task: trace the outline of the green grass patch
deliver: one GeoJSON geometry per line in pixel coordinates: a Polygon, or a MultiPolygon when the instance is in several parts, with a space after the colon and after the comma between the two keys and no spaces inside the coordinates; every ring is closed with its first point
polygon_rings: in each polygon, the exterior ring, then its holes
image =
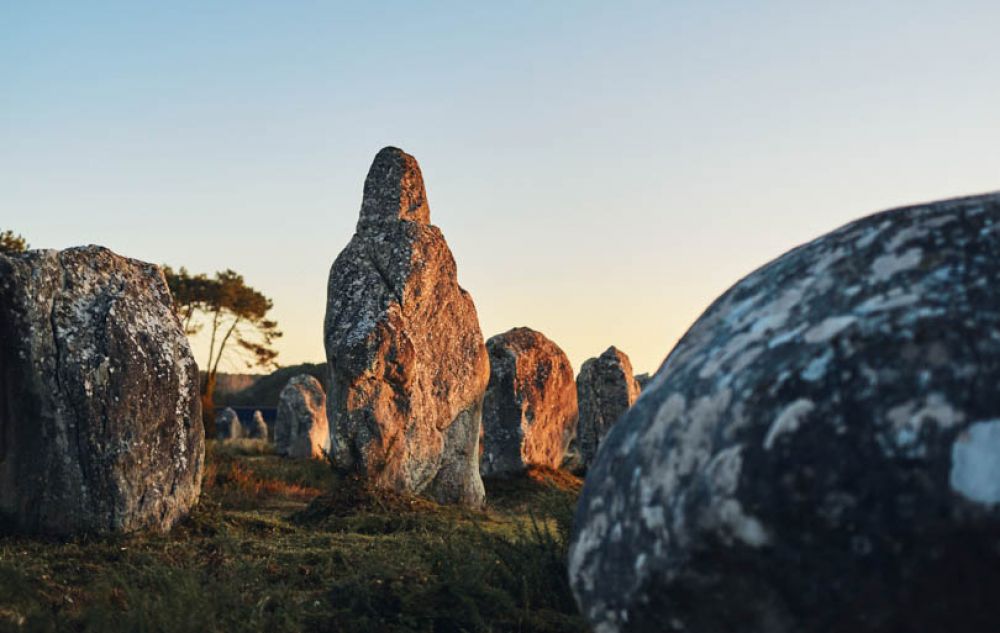
{"type": "Polygon", "coordinates": [[[580,481],[561,472],[533,472],[524,478],[487,482],[488,507],[478,511],[440,506],[421,499],[390,498],[368,494],[357,482],[338,479],[326,463],[276,457],[262,441],[209,442],[203,498],[193,513],[169,534],[61,540],[15,536],[0,537],[0,631],[133,631],[137,632],[236,631],[562,632],[587,630],[575,609],[566,578],[566,545],[572,511],[580,481]]]}

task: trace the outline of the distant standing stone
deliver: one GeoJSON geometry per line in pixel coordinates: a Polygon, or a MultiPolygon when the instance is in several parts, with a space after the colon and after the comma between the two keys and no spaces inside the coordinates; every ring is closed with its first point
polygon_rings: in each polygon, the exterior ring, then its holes
{"type": "Polygon", "coordinates": [[[243,427],[235,410],[229,407],[218,411],[215,419],[217,435],[217,439],[222,440],[233,440],[242,438],[247,435],[244,431],[243,427]]]}
{"type": "Polygon", "coordinates": [[[1000,396],[1000,193],[893,210],[867,217],[799,247],[744,278],[713,303],[676,346],[646,392],[610,433],[588,475],[579,504],[569,558],[569,577],[582,610],[597,631],[745,631],[749,633],[1000,631],[1000,396]]]}
{"type": "Polygon", "coordinates": [[[268,439],[268,426],[260,410],[255,410],[252,419],[249,429],[249,437],[253,439],[268,439]]]}
{"type": "Polygon", "coordinates": [[[483,397],[489,377],[489,362],[472,297],[458,285],[455,262],[440,230],[432,225],[420,169],[414,157],[392,147],[379,151],[366,178],[360,216],[354,236],[334,262],[330,272],[324,340],[330,372],[329,405],[333,459],[338,468],[360,472],[374,488],[402,494],[423,494],[443,503],[481,505],[485,493],[479,470],[479,443],[483,397]]]}
{"type": "Polygon", "coordinates": [[[128,532],[145,528],[166,530],[185,515],[199,497],[204,459],[204,437],[200,409],[198,371],[186,336],[172,309],[172,300],[159,267],[119,256],[104,248],[89,246],[58,251],[36,251],[0,257],[0,514],[4,523],[24,532],[59,534],[128,532]]]}
{"type": "Polygon", "coordinates": [[[303,374],[292,378],[280,393],[274,432],[275,451],[279,454],[302,459],[314,458],[323,459],[329,450],[329,430],[326,409],[326,396],[320,382],[314,376],[303,374]]]}
{"type": "Polygon", "coordinates": [[[598,357],[587,360],[582,367],[576,383],[579,406],[579,419],[574,447],[578,453],[581,467],[586,468],[593,462],[601,442],[612,426],[636,400],[641,390],[633,375],[630,360],[625,353],[612,346],[598,357]]]}
{"type": "Polygon", "coordinates": [[[635,376],[635,382],[639,385],[640,391],[645,389],[651,378],[651,375],[648,373],[643,373],[635,376]]]}
{"type": "Polygon", "coordinates": [[[557,345],[540,333],[521,326],[487,340],[491,372],[484,402],[482,451],[480,468],[483,476],[509,475],[523,471],[530,465],[559,468],[574,433],[577,419],[577,397],[573,369],[568,357],[557,345]]]}

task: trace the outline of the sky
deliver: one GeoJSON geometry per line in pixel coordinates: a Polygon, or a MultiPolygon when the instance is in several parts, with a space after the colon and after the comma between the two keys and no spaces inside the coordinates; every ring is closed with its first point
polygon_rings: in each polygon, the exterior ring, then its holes
{"type": "MultiPolygon", "coordinates": [[[[419,159],[427,186],[432,222],[441,228],[457,260],[460,284],[472,293],[486,337],[523,324],[541,331],[563,348],[576,366],[613,344],[629,354],[636,372],[653,371],[708,304],[738,279],[791,248],[855,219],[884,208],[1000,189],[1000,2],[682,2],[321,2],[185,1],[61,2],[0,0],[0,229],[13,228],[39,249],[98,243],[130,257],[209,273],[231,267],[274,301],[273,314],[284,332],[278,361],[285,365],[324,359],[322,328],[329,266],[354,232],[366,169],[381,146],[399,146],[419,159]]],[[[200,363],[206,346],[194,342],[200,363]]]]}

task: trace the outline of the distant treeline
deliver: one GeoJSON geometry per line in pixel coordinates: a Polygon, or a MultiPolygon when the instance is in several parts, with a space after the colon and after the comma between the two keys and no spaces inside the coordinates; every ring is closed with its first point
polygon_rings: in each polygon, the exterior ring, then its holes
{"type": "MultiPolygon", "coordinates": [[[[216,378],[216,392],[220,394],[232,394],[243,390],[251,386],[266,375],[264,374],[224,373],[220,372],[216,378]]],[[[205,380],[205,371],[200,372],[202,386],[205,380]]]]}
{"type": "MultiPolygon", "coordinates": [[[[280,392],[291,378],[297,375],[306,373],[316,377],[327,389],[326,367],[324,363],[305,363],[281,368],[268,375],[250,375],[249,386],[236,391],[222,390],[222,379],[219,386],[215,399],[216,406],[277,407],[280,392]]],[[[243,375],[227,375],[235,386],[241,382],[237,379],[243,375]]]]}

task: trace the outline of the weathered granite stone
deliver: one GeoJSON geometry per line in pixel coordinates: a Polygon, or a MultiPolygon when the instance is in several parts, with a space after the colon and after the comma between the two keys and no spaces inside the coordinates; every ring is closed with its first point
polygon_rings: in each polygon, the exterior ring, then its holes
{"type": "Polygon", "coordinates": [[[302,459],[315,458],[320,459],[325,457],[329,450],[330,437],[326,409],[326,395],[320,382],[314,376],[303,374],[291,378],[280,394],[274,433],[275,451],[279,454],[302,459]]]}
{"type": "Polygon", "coordinates": [[[493,337],[487,341],[490,363],[490,377],[484,401],[482,447],[480,470],[483,476],[501,476],[523,472],[528,465],[559,468],[574,433],[577,419],[577,397],[573,368],[567,356],[557,345],[540,333],[529,328],[519,327],[493,337]]]}
{"type": "Polygon", "coordinates": [[[215,420],[217,436],[218,440],[233,440],[242,438],[246,436],[243,426],[235,410],[229,407],[217,411],[215,420]]]}
{"type": "Polygon", "coordinates": [[[260,410],[255,410],[250,424],[247,430],[248,432],[248,437],[255,439],[268,439],[268,426],[260,410]]]}
{"type": "Polygon", "coordinates": [[[396,148],[385,148],[377,154],[366,179],[360,216],[355,235],[333,264],[329,279],[325,339],[330,378],[328,405],[333,459],[340,468],[361,471],[374,488],[405,494],[424,494],[442,502],[479,505],[485,493],[479,473],[478,456],[482,401],[489,375],[489,363],[472,298],[458,284],[454,259],[439,229],[429,223],[429,210],[417,160],[396,148]]]}
{"type": "Polygon", "coordinates": [[[576,382],[579,406],[579,419],[573,446],[571,450],[575,467],[588,468],[594,460],[601,442],[613,425],[638,398],[640,388],[634,377],[628,355],[612,346],[599,356],[585,361],[576,382]]]}
{"type": "Polygon", "coordinates": [[[579,604],[597,631],[897,632],[1000,631],[1000,396],[1000,193],[889,211],[860,220],[794,250],[749,275],[720,297],[682,338],[636,404],[609,434],[586,480],[577,513],[568,569],[579,604]]]}
{"type": "Polygon", "coordinates": [[[7,526],[19,531],[58,534],[127,532],[145,528],[167,530],[186,513],[199,497],[204,457],[204,439],[198,394],[198,371],[187,339],[172,309],[172,300],[159,267],[118,256],[107,249],[91,246],[57,251],[30,251],[20,255],[0,256],[0,515],[7,526]]]}

